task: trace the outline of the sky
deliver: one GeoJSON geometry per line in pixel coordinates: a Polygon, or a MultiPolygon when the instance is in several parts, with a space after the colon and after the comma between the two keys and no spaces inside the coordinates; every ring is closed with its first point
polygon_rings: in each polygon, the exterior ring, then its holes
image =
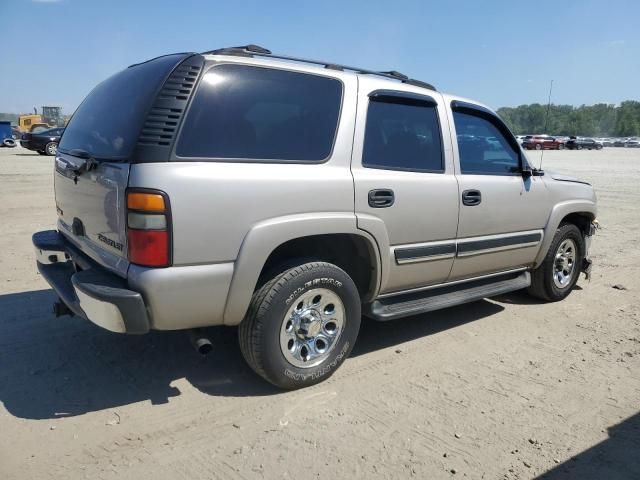
{"type": "Polygon", "coordinates": [[[278,53],[317,59],[370,69],[395,70],[435,85],[439,90],[469,97],[496,108],[537,102],[546,104],[550,80],[554,80],[552,103],[561,104],[617,103],[629,99],[640,100],[640,2],[636,0],[491,1],[469,0],[317,1],[241,0],[0,0],[0,37],[5,41],[0,66],[0,112],[27,113],[42,105],[61,105],[66,113],[72,113],[91,88],[110,75],[130,65],[163,54],[186,51],[199,52],[227,46],[258,44],[278,53]]]}

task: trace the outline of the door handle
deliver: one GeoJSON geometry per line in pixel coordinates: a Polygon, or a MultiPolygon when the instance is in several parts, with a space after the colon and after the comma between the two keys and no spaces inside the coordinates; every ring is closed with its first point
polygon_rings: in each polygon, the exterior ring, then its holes
{"type": "Polygon", "coordinates": [[[395,201],[395,196],[393,190],[389,189],[377,189],[369,191],[368,196],[368,203],[370,207],[375,208],[384,208],[389,207],[393,205],[395,201]]]}
{"type": "Polygon", "coordinates": [[[462,199],[463,205],[468,206],[475,206],[480,204],[482,199],[480,190],[470,189],[472,190],[466,190],[462,192],[462,199]]]}

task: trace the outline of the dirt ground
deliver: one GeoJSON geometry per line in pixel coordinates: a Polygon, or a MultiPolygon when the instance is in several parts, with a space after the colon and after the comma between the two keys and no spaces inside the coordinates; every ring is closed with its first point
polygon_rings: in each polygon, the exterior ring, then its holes
{"type": "Polygon", "coordinates": [[[17,148],[0,150],[0,479],[117,479],[382,478],[511,478],[640,479],[640,150],[608,148],[601,151],[544,152],[545,167],[591,180],[599,194],[601,229],[593,245],[594,275],[590,283],[583,280],[566,301],[541,305],[519,293],[392,323],[364,322],[353,354],[328,382],[302,391],[282,393],[268,386],[243,364],[233,329],[212,329],[216,350],[206,359],[199,358],[181,332],[126,336],[110,333],[77,318],[54,318],[51,312],[52,293],[36,271],[30,238],[34,231],[54,227],[55,215],[52,186],[52,159],[17,148]]]}

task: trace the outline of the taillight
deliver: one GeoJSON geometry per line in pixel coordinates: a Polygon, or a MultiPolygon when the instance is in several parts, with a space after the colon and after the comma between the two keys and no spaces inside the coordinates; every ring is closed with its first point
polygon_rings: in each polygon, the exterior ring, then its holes
{"type": "Polygon", "coordinates": [[[171,264],[170,212],[168,198],[163,192],[147,190],[127,190],[127,222],[128,256],[130,262],[139,265],[153,267],[165,267],[171,264]]]}

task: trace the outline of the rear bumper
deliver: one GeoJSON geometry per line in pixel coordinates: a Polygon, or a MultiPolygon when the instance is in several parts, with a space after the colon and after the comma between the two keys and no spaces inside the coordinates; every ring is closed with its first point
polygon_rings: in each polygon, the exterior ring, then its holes
{"type": "Polygon", "coordinates": [[[24,148],[34,151],[42,151],[44,150],[44,146],[38,144],[31,141],[24,141],[20,140],[20,145],[24,148]]]}
{"type": "Polygon", "coordinates": [[[128,288],[125,280],[96,265],[74,247],[56,230],[37,232],[32,238],[36,253],[38,270],[70,310],[76,315],[86,319],[110,331],[121,333],[140,334],[148,332],[150,324],[145,304],[141,294],[128,288]]]}

